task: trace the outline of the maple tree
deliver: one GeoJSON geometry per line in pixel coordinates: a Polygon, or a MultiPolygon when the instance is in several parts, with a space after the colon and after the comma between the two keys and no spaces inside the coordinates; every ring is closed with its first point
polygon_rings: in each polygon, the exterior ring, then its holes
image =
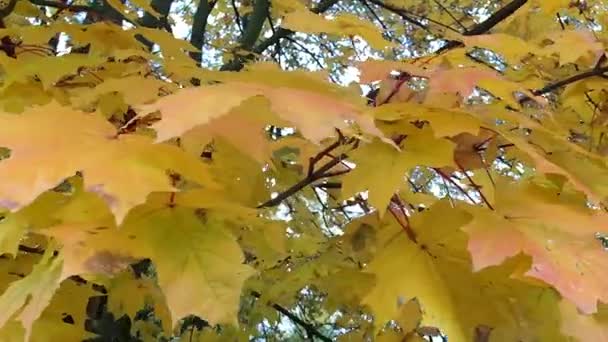
{"type": "Polygon", "coordinates": [[[201,0],[190,4],[169,0],[9,0],[1,2],[0,67],[0,341],[424,341],[604,341],[608,339],[608,202],[608,57],[608,5],[602,0],[423,1],[419,0],[201,0]]]}

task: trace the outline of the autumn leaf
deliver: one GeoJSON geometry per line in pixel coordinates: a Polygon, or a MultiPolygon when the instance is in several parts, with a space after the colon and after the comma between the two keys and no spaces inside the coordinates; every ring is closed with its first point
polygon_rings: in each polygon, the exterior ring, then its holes
{"type": "Polygon", "coordinates": [[[164,145],[154,145],[151,140],[143,136],[129,135],[117,136],[116,129],[100,117],[71,110],[53,103],[46,106],[32,109],[20,116],[5,114],[0,117],[2,138],[0,144],[10,149],[10,157],[0,162],[0,175],[12,181],[0,185],[0,204],[9,209],[15,211],[30,203],[43,192],[54,187],[78,171],[82,171],[85,175],[85,187],[103,197],[112,209],[118,222],[122,220],[131,207],[144,202],[147,195],[153,191],[170,191],[175,189],[167,173],[168,170],[180,172],[185,176],[204,184],[214,186],[205,167],[194,158],[187,155],[174,146],[164,145]],[[32,127],[39,127],[39,132],[33,136],[21,135],[32,127]],[[29,168],[27,173],[21,169],[34,163],[40,168],[29,168]],[[121,167],[109,168],[110,164],[121,167]],[[63,136],[60,132],[67,132],[63,136]]]}
{"type": "Polygon", "coordinates": [[[429,131],[410,136],[404,140],[404,146],[401,151],[390,145],[376,141],[361,147],[353,153],[352,159],[357,165],[355,169],[344,177],[343,192],[343,199],[360,191],[369,190],[369,202],[382,213],[387,206],[391,197],[402,185],[406,172],[412,168],[419,165],[434,167],[440,167],[453,164],[453,144],[446,140],[433,138],[429,131]]]}
{"type": "Polygon", "coordinates": [[[243,255],[233,236],[223,227],[221,219],[212,217],[205,218],[204,212],[186,208],[143,208],[127,219],[121,228],[121,232],[132,249],[133,254],[151,258],[158,268],[159,284],[167,301],[173,323],[189,314],[196,314],[214,323],[232,323],[236,322],[242,283],[255,272],[250,267],[242,264],[243,255]]]}
{"type": "Polygon", "coordinates": [[[152,104],[141,108],[145,113],[159,109],[165,118],[152,126],[158,133],[157,139],[161,141],[173,137],[178,136],[199,125],[206,124],[212,119],[221,117],[250,97],[262,95],[270,100],[272,110],[285,120],[294,123],[304,136],[313,141],[317,142],[331,134],[335,128],[347,128],[346,120],[351,119],[359,122],[361,127],[365,132],[378,135],[379,133],[369,118],[362,115],[358,106],[327,96],[304,90],[280,88],[276,89],[270,88],[262,84],[258,85],[253,85],[242,83],[228,83],[209,87],[184,89],[172,96],[166,97],[152,104]],[[293,101],[304,101],[299,105],[294,106],[293,101]],[[178,104],[182,108],[178,111],[173,110],[178,104]],[[220,94],[232,94],[227,98],[220,94]],[[207,108],[206,112],[201,112],[201,108],[207,108]]]}
{"type": "Polygon", "coordinates": [[[608,94],[606,90],[608,9],[597,1],[512,0],[500,2],[280,0],[199,1],[187,6],[169,1],[110,0],[104,3],[33,1],[0,2],[0,307],[0,341],[160,340],[215,341],[279,340],[360,341],[568,341],[605,339],[608,279],[601,271],[606,268],[608,188],[608,94]]]}
{"type": "Polygon", "coordinates": [[[346,34],[351,35],[358,35],[367,41],[370,45],[376,49],[382,49],[392,45],[389,41],[385,40],[381,33],[376,27],[361,19],[353,15],[346,14],[340,15],[335,18],[329,20],[307,10],[297,10],[287,14],[284,19],[283,25],[288,28],[297,31],[311,33],[324,33],[342,35],[346,34]]]}
{"type": "Polygon", "coordinates": [[[60,274],[62,267],[62,260],[61,256],[57,256],[52,248],[49,248],[38,264],[34,267],[31,273],[22,279],[14,282],[9,287],[0,297],[0,305],[5,308],[0,316],[0,326],[4,326],[7,321],[16,314],[15,319],[21,322],[25,330],[25,335],[24,339],[27,341],[31,333],[32,326],[49,303],[60,283],[60,274]]]}
{"type": "Polygon", "coordinates": [[[602,274],[594,271],[606,266],[607,259],[603,248],[597,237],[608,225],[608,217],[600,213],[594,213],[582,206],[568,205],[568,198],[561,199],[559,194],[549,189],[545,189],[533,184],[515,184],[502,183],[496,193],[496,213],[475,207],[469,210],[475,217],[464,229],[470,234],[469,248],[476,270],[499,263],[522,252],[532,257],[532,265],[526,275],[540,279],[552,285],[566,298],[572,301],[585,313],[595,313],[598,300],[606,301],[604,297],[606,280],[602,274]]]}

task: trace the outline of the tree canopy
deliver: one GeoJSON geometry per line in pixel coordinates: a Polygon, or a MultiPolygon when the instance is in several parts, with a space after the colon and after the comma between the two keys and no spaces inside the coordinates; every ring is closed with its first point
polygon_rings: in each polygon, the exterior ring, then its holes
{"type": "Polygon", "coordinates": [[[608,57],[608,2],[599,0],[233,0],[3,0],[0,5],[0,341],[392,341],[608,341],[608,57]]]}

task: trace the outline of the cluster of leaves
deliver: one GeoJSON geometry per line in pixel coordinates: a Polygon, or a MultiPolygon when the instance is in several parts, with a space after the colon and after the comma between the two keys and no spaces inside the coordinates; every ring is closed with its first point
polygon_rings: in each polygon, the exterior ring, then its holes
{"type": "Polygon", "coordinates": [[[191,18],[184,7],[181,18],[193,28],[188,42],[171,34],[170,0],[107,1],[92,3],[15,0],[7,2],[1,31],[0,148],[0,341],[71,341],[266,340],[419,341],[432,336],[458,341],[582,341],[607,339],[608,268],[608,98],[606,92],[608,7],[601,1],[514,0],[510,2],[344,1],[259,0],[226,2],[201,0],[191,18]],[[358,82],[340,85],[355,68],[360,74],[358,82]]]}

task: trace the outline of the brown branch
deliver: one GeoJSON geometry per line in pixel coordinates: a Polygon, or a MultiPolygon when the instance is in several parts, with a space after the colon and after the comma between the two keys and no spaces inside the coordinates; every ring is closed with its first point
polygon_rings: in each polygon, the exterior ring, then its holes
{"type": "Polygon", "coordinates": [[[153,13],[145,12],[143,17],[140,21],[142,26],[152,28],[163,28],[170,32],[171,32],[171,27],[168,21],[168,16],[173,0],[150,0],[150,6],[159,14],[158,19],[153,13]]]}
{"type": "MultiPolygon", "coordinates": [[[[256,54],[260,54],[264,51],[269,47],[277,43],[281,39],[291,35],[295,33],[294,31],[280,27],[276,31],[272,36],[262,41],[252,49],[252,52],[256,54]]],[[[311,9],[311,13],[312,12],[316,14],[322,13],[326,11],[339,1],[337,0],[322,0],[316,7],[311,9]]]]}
{"type": "MultiPolygon", "coordinates": [[[[322,334],[312,325],[304,321],[292,313],[284,307],[276,303],[268,303],[271,307],[288,318],[295,323],[305,329],[306,333],[310,336],[316,337],[322,341],[327,342],[331,342],[332,339],[322,334]]],[[[260,293],[255,291],[251,291],[252,296],[258,299],[262,296],[260,293]]]]}
{"type": "Polygon", "coordinates": [[[514,0],[497,11],[487,19],[471,28],[466,31],[463,35],[470,36],[483,34],[487,32],[505,19],[512,15],[517,10],[527,3],[527,0],[514,0]]]}
{"type": "Polygon", "coordinates": [[[241,17],[240,13],[237,7],[235,0],[231,0],[231,3],[233,10],[235,18],[235,21],[241,35],[244,33],[243,28],[241,17]]]}
{"type": "Polygon", "coordinates": [[[402,222],[399,215],[395,212],[395,208],[389,204],[389,210],[392,215],[402,228],[406,234],[409,240],[417,244],[417,237],[415,232],[411,228],[408,216],[403,204],[400,198],[396,195],[395,193],[391,199],[391,203],[394,203],[399,209],[401,213],[400,214],[405,220],[405,222],[402,222]]]}
{"type": "Polygon", "coordinates": [[[321,151],[314,156],[309,158],[309,164],[307,176],[309,176],[313,173],[315,164],[321,160],[322,158],[326,156],[332,151],[341,145],[342,142],[341,139],[331,144],[321,151]]]}
{"type": "MultiPolygon", "coordinates": [[[[450,175],[448,175],[439,168],[433,168],[433,170],[439,174],[445,181],[447,181],[457,188],[464,196],[474,204],[478,204],[477,203],[470,195],[467,191],[460,186],[457,182],[452,179],[450,175]]],[[[449,194],[449,190],[448,188],[448,192],[449,194]]]]}
{"type": "Polygon", "coordinates": [[[40,254],[40,255],[44,254],[44,250],[36,247],[31,247],[24,245],[20,244],[18,247],[18,250],[22,252],[36,254],[40,254]]]}
{"type": "Polygon", "coordinates": [[[493,206],[491,204],[487,199],[484,194],[481,190],[481,186],[475,183],[473,179],[469,176],[466,170],[457,162],[456,163],[460,169],[461,172],[465,175],[468,180],[478,193],[483,201],[489,209],[494,210],[495,210],[493,206]]]}
{"type": "MultiPolygon", "coordinates": [[[[527,3],[527,0],[514,0],[497,11],[488,18],[482,22],[476,25],[462,33],[465,36],[471,36],[478,35],[486,33],[491,29],[510,16],[517,10],[527,3]]],[[[445,45],[436,52],[439,53],[457,47],[462,46],[462,42],[451,40],[445,45]]]]}
{"type": "MultiPolygon", "coordinates": [[[[191,45],[197,49],[201,49],[203,48],[205,33],[207,25],[208,18],[211,12],[216,5],[217,1],[213,1],[201,0],[194,14],[193,19],[192,30],[190,40],[191,45]]],[[[191,58],[195,60],[198,63],[200,63],[202,58],[202,52],[195,51],[190,53],[191,58]]]]}
{"type": "Polygon", "coordinates": [[[461,21],[452,14],[450,10],[445,7],[441,2],[442,1],[434,0],[433,0],[438,7],[442,10],[459,26],[466,31],[466,26],[463,25],[461,21]]]}
{"type": "Polygon", "coordinates": [[[604,73],[608,72],[608,66],[603,67],[597,67],[585,72],[580,73],[569,77],[565,79],[549,84],[541,89],[533,90],[532,94],[537,96],[548,93],[566,85],[588,78],[596,76],[603,76],[604,73]]]}
{"type": "Polygon", "coordinates": [[[31,3],[38,6],[42,6],[56,8],[62,10],[66,10],[72,12],[91,12],[100,15],[104,13],[96,8],[88,6],[82,5],[72,5],[61,2],[48,0],[30,0],[31,3]]]}
{"type": "Polygon", "coordinates": [[[284,200],[293,195],[302,189],[311,184],[315,181],[325,177],[326,172],[346,159],[346,155],[343,154],[333,159],[319,168],[319,169],[311,173],[309,173],[307,177],[303,179],[275,197],[257,206],[257,208],[273,207],[279,204],[284,200]]]}
{"type": "MultiPolygon", "coordinates": [[[[412,17],[414,15],[406,10],[380,0],[368,0],[369,2],[374,4],[381,8],[382,8],[399,16],[405,21],[426,31],[432,33],[428,26],[424,24],[418,20],[412,17]]],[[[434,23],[440,26],[453,31],[458,32],[458,31],[448,26],[436,21],[429,19],[429,21],[434,23]]],[[[422,19],[427,19],[426,17],[422,19]]]]}

